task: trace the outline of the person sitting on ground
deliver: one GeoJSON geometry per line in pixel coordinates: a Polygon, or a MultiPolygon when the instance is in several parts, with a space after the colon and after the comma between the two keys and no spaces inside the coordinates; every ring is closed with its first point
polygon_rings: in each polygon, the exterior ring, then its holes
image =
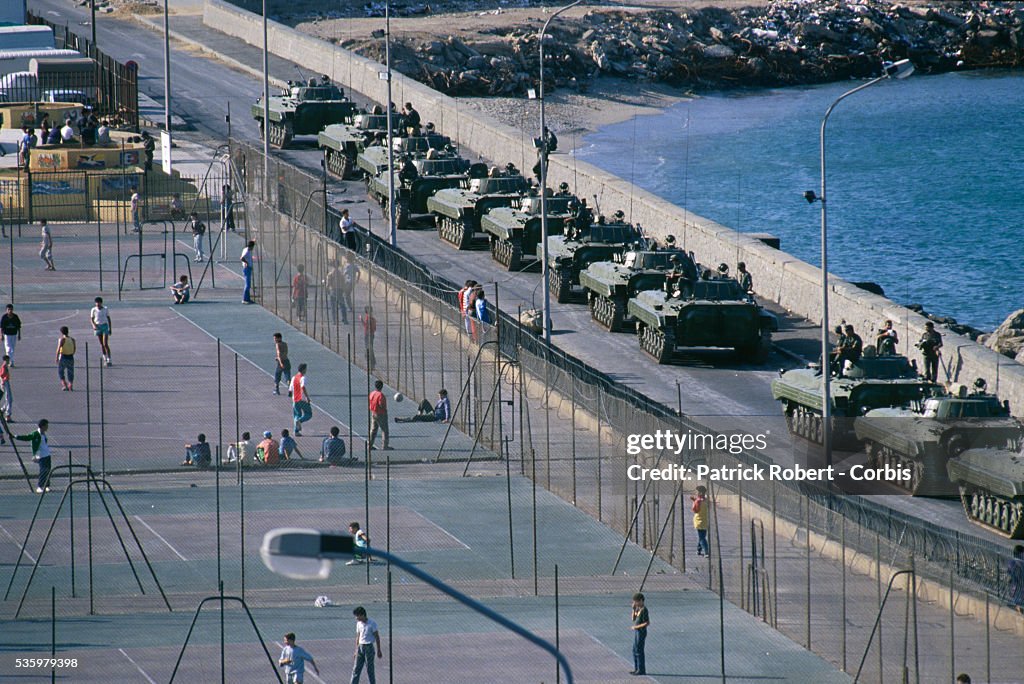
{"type": "Polygon", "coordinates": [[[174,220],[185,219],[185,212],[182,199],[180,193],[173,193],[169,208],[170,212],[170,217],[174,220]]]}
{"type": "Polygon", "coordinates": [[[328,463],[333,466],[340,465],[345,461],[346,451],[346,447],[344,441],[339,437],[340,429],[336,426],[330,427],[330,436],[323,440],[320,457],[319,461],[328,463]]]}
{"type": "Polygon", "coordinates": [[[50,145],[56,145],[60,144],[61,140],[61,128],[54,125],[50,130],[46,138],[43,142],[43,144],[50,145]]]}
{"type": "Polygon", "coordinates": [[[231,463],[240,462],[240,465],[247,466],[252,465],[252,456],[250,448],[251,444],[251,436],[249,432],[243,432],[241,436],[241,441],[229,445],[225,456],[224,463],[231,463]]]}
{"type": "MultiPolygon", "coordinates": [[[[369,545],[370,540],[366,532],[362,530],[359,522],[351,522],[349,525],[349,533],[353,536],[356,549],[365,550],[369,545]]],[[[345,564],[350,566],[373,561],[370,557],[361,552],[354,552],[351,560],[345,564]]]]}
{"type": "Polygon", "coordinates": [[[290,434],[288,429],[281,430],[281,439],[279,447],[279,456],[281,461],[290,460],[293,454],[297,455],[300,459],[305,460],[299,449],[296,440],[290,434]]]}
{"type": "Polygon", "coordinates": [[[190,294],[191,286],[187,275],[181,275],[178,282],[169,287],[174,298],[174,304],[177,305],[186,303],[190,301],[190,294]]]}
{"type": "Polygon", "coordinates": [[[395,423],[416,422],[435,422],[448,423],[451,418],[451,407],[447,389],[441,389],[438,393],[438,399],[435,405],[431,405],[429,401],[425,399],[419,404],[417,415],[406,417],[395,417],[395,423]]]}
{"type": "Polygon", "coordinates": [[[185,460],[181,463],[184,465],[194,466],[198,468],[208,468],[212,460],[210,445],[206,442],[206,434],[200,433],[197,438],[197,443],[184,445],[186,449],[185,460]]]}
{"type": "Polygon", "coordinates": [[[268,430],[263,433],[264,438],[257,446],[255,454],[256,461],[265,465],[272,466],[279,464],[279,444],[273,439],[272,432],[268,430]]]}

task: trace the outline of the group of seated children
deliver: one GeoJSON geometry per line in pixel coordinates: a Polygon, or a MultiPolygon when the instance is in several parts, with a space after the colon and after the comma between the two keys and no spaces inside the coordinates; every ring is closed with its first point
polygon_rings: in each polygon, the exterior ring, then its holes
{"type": "MultiPolygon", "coordinates": [[[[263,433],[263,440],[253,447],[250,432],[244,432],[239,442],[230,444],[223,460],[224,464],[237,463],[243,466],[279,466],[282,462],[295,459],[306,460],[294,438],[288,429],[282,429],[279,440],[275,439],[272,432],[268,430],[263,433]]],[[[330,429],[330,435],[322,440],[319,462],[331,465],[341,465],[348,462],[345,442],[339,437],[340,429],[335,426],[330,429]]],[[[204,434],[199,434],[196,444],[186,444],[186,455],[182,465],[209,468],[212,462],[211,450],[204,434]]]]}

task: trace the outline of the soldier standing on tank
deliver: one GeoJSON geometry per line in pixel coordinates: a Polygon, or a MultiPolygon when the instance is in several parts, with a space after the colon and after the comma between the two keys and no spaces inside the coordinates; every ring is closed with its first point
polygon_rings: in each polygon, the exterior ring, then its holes
{"type": "Polygon", "coordinates": [[[841,368],[841,362],[840,357],[843,349],[846,343],[846,336],[842,325],[838,325],[833,331],[837,336],[837,343],[830,353],[831,357],[830,362],[830,370],[833,375],[839,375],[841,368]]]}
{"type": "Polygon", "coordinates": [[[403,117],[403,128],[412,136],[420,136],[421,119],[419,114],[414,108],[411,102],[406,102],[402,111],[403,117]]]}
{"type": "Polygon", "coordinates": [[[882,329],[879,330],[876,339],[876,349],[879,355],[895,355],[898,343],[898,336],[891,320],[886,320],[882,329]]]}
{"type": "Polygon", "coordinates": [[[924,377],[931,382],[937,382],[940,352],[943,345],[941,336],[934,328],[934,322],[928,321],[925,325],[925,330],[916,346],[921,350],[923,357],[925,368],[924,377]]]}
{"type": "Polygon", "coordinates": [[[855,331],[852,325],[847,324],[844,329],[844,333],[837,358],[838,368],[838,374],[841,378],[843,374],[843,367],[846,361],[856,363],[861,358],[863,350],[863,343],[862,339],[855,331]]]}
{"type": "Polygon", "coordinates": [[[753,294],[752,276],[746,269],[745,262],[740,261],[737,265],[737,273],[736,278],[739,283],[742,290],[748,294],[753,294]]]}
{"type": "Polygon", "coordinates": [[[403,159],[403,164],[399,174],[400,181],[404,184],[409,184],[418,179],[418,171],[409,155],[405,155],[403,159]]]}

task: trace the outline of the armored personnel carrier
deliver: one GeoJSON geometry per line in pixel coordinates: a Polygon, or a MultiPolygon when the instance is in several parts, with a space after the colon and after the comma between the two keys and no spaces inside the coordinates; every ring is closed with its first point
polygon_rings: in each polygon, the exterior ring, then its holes
{"type": "Polygon", "coordinates": [[[1024,457],[1019,448],[1015,450],[987,448],[967,450],[947,462],[947,472],[950,480],[956,484],[968,520],[1013,539],[1024,539],[1024,457]]]}
{"type": "MultiPolygon", "coordinates": [[[[858,361],[850,363],[844,377],[833,377],[830,386],[831,412],[833,419],[832,433],[836,443],[855,443],[853,419],[877,408],[906,406],[945,393],[941,387],[919,376],[916,367],[903,355],[874,356],[869,353],[869,346],[858,361]]],[[[771,384],[772,397],[781,402],[790,432],[811,442],[822,443],[822,380],[820,368],[810,367],[783,371],[771,384]]]]}
{"type": "Polygon", "coordinates": [[[360,153],[369,146],[379,133],[385,134],[387,130],[387,117],[383,114],[362,113],[355,115],[351,124],[341,123],[331,124],[318,134],[318,145],[325,153],[328,171],[338,177],[344,179],[350,176],[356,167],[356,161],[360,153]]]}
{"type": "Polygon", "coordinates": [[[439,191],[427,200],[427,210],[434,214],[439,237],[460,250],[468,249],[476,232],[480,230],[482,217],[494,208],[511,206],[513,202],[525,196],[529,189],[528,181],[513,167],[501,172],[496,166],[484,177],[469,177],[459,187],[439,191]]]}
{"type": "MultiPolygon", "coordinates": [[[[636,226],[626,222],[623,212],[617,211],[611,223],[606,223],[601,216],[599,221],[582,230],[573,226],[562,235],[548,236],[549,282],[550,290],[559,303],[568,303],[574,286],[579,284],[581,272],[594,262],[607,261],[629,250],[644,250],[650,246],[636,226]]],[[[543,246],[538,244],[537,249],[538,259],[543,260],[543,246]]]]}
{"type": "MultiPolygon", "coordinates": [[[[532,195],[514,200],[512,206],[494,208],[482,217],[480,223],[482,231],[489,235],[492,259],[510,271],[520,271],[523,254],[534,255],[541,238],[541,197],[532,195]]],[[[554,195],[546,198],[548,235],[561,235],[566,222],[572,220],[575,215],[574,206],[577,201],[572,195],[554,195]]]]}
{"type": "MultiPolygon", "coordinates": [[[[416,172],[415,177],[406,176],[397,165],[394,171],[394,187],[396,202],[396,225],[400,230],[408,227],[411,216],[429,213],[428,200],[439,190],[459,187],[472,174],[481,175],[487,172],[484,164],[471,165],[469,161],[452,153],[436,154],[433,150],[426,157],[410,160],[416,172]]],[[[382,172],[368,179],[367,188],[369,197],[381,206],[384,216],[388,216],[388,173],[386,167],[382,172]]]]}
{"type": "Polygon", "coordinates": [[[667,248],[654,251],[628,251],[620,259],[592,263],[580,273],[579,280],[582,287],[586,290],[591,317],[601,326],[612,332],[622,331],[624,324],[634,321],[627,310],[628,300],[643,291],[662,289],[668,277],[683,278],[692,282],[697,280],[697,268],[692,258],[682,250],[674,247],[675,241],[671,239],[667,248]]]}
{"type": "MultiPolygon", "coordinates": [[[[415,159],[426,157],[431,150],[435,150],[435,155],[446,157],[456,156],[451,147],[451,141],[449,137],[436,134],[430,134],[419,136],[406,136],[402,137],[392,136],[394,166],[399,167],[406,156],[415,159]]],[[[388,166],[387,144],[372,144],[364,147],[362,151],[356,156],[356,165],[370,178],[385,172],[388,166]]]]}
{"type": "Polygon", "coordinates": [[[269,122],[263,122],[263,103],[261,98],[252,107],[252,116],[259,122],[261,135],[268,135],[270,145],[284,149],[296,135],[316,135],[329,125],[339,123],[350,123],[356,110],[355,104],[344,96],[344,92],[325,76],[319,81],[310,78],[307,83],[290,81],[288,91],[282,95],[269,97],[269,122]]]}
{"type": "Polygon", "coordinates": [[[887,466],[910,469],[911,480],[899,482],[914,496],[958,496],[957,488],[947,477],[946,461],[968,449],[988,447],[1003,448],[1021,437],[1021,424],[1010,416],[1009,407],[994,395],[984,392],[985,384],[980,378],[975,384],[976,392],[970,395],[966,386],[957,384],[948,396],[931,397],[904,407],[874,409],[855,419],[854,428],[857,439],[865,443],[871,467],[887,466]]]}
{"type": "Polygon", "coordinates": [[[763,358],[769,347],[771,333],[778,329],[777,318],[757,304],[741,287],[735,279],[725,277],[692,279],[678,277],[667,280],[663,289],[642,291],[628,302],[627,313],[636,319],[636,330],[641,349],[660,364],[669,363],[677,347],[732,347],[745,359],[763,358]]]}

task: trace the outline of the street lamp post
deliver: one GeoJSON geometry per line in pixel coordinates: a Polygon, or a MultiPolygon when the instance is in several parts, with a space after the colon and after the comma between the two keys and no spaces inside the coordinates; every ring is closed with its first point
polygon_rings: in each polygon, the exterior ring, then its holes
{"type": "Polygon", "coordinates": [[[841,101],[854,94],[889,78],[903,79],[913,74],[914,66],[909,60],[905,59],[894,63],[884,62],[882,75],[844,93],[829,106],[821,122],[819,141],[820,165],[820,196],[811,191],[805,191],[804,196],[809,203],[820,201],[821,233],[821,338],[822,404],[822,443],[827,465],[832,465],[831,440],[830,367],[829,358],[828,287],[827,238],[826,166],[825,143],[826,125],[833,110],[841,101]]]}
{"type": "Polygon", "coordinates": [[[386,123],[387,127],[388,169],[388,205],[389,227],[389,244],[393,247],[397,247],[397,233],[395,203],[394,168],[392,105],[392,76],[390,54],[391,41],[390,36],[390,0],[385,2],[386,35],[385,52],[387,91],[387,114],[386,123]]]}
{"type": "Polygon", "coordinates": [[[550,270],[548,248],[548,223],[546,195],[547,188],[548,142],[546,132],[544,74],[544,41],[550,23],[560,14],[580,4],[583,0],[576,1],[559,9],[548,17],[539,34],[539,89],[538,96],[540,107],[540,134],[538,145],[540,163],[541,227],[543,303],[543,326],[545,343],[550,344],[551,336],[550,270]]]}
{"type": "Polygon", "coordinates": [[[267,0],[263,0],[262,7],[263,58],[263,119],[262,123],[263,131],[263,181],[262,196],[265,201],[269,201],[269,191],[270,187],[269,172],[270,163],[269,138],[269,57],[268,34],[267,0]]]}
{"type": "Polygon", "coordinates": [[[168,0],[164,0],[164,47],[165,111],[165,129],[169,136],[171,131],[171,96],[170,73],[169,23],[169,19],[168,0]]]}

